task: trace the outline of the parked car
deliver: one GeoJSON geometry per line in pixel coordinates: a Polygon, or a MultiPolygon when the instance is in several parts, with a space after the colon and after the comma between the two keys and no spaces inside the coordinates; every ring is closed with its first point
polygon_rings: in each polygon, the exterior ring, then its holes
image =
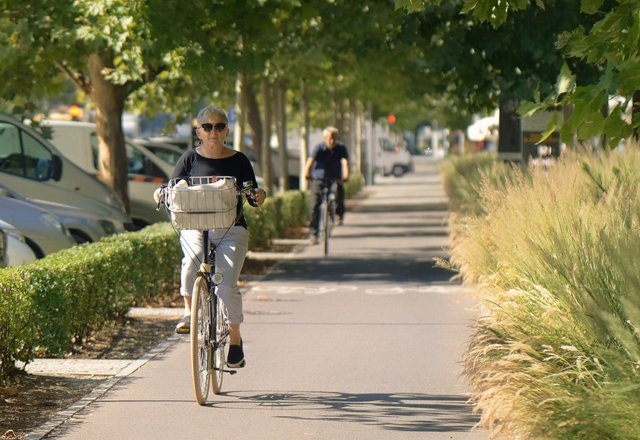
{"type": "Polygon", "coordinates": [[[185,151],[180,148],[171,144],[152,141],[147,139],[139,138],[131,139],[131,142],[146,149],[167,163],[173,169],[178,160],[185,151]]]}
{"type": "Polygon", "coordinates": [[[144,139],[153,142],[168,144],[175,146],[181,149],[183,152],[194,147],[193,141],[193,137],[178,137],[158,136],[153,137],[143,138],[144,139]]]}
{"type": "Polygon", "coordinates": [[[36,260],[36,256],[32,249],[27,244],[23,234],[10,224],[0,220],[0,268],[24,264],[28,264],[36,260]]]}
{"type": "Polygon", "coordinates": [[[52,144],[32,128],[10,116],[0,114],[0,182],[17,193],[27,198],[32,198],[71,205],[83,210],[95,213],[105,218],[114,219],[126,225],[131,224],[131,219],[126,213],[122,204],[112,189],[92,176],[69,160],[52,144]]]}
{"type": "Polygon", "coordinates": [[[380,138],[378,151],[376,161],[376,167],[377,171],[385,176],[390,175],[397,177],[401,177],[406,173],[414,171],[414,164],[413,159],[407,148],[399,144],[392,144],[389,139],[384,138],[380,138]]]}
{"type": "Polygon", "coordinates": [[[76,242],[58,217],[30,203],[9,197],[0,197],[0,219],[12,225],[24,235],[26,244],[31,248],[37,258],[41,258],[52,253],[74,246],[76,242]]]}
{"type": "MultiPolygon", "coordinates": [[[[161,184],[167,182],[172,172],[174,164],[169,164],[146,148],[137,143],[127,140],[126,147],[129,180],[128,184],[131,209],[131,216],[136,230],[155,222],[167,220],[166,213],[157,210],[157,205],[153,200],[153,192],[161,184]]],[[[60,121],[44,121],[44,125],[53,128],[52,141],[61,152],[78,166],[95,177],[98,173],[98,144],[95,124],[90,122],[60,121]]]]}
{"type": "Polygon", "coordinates": [[[108,235],[125,232],[125,225],[116,219],[109,219],[101,217],[93,213],[68,205],[34,199],[28,199],[0,184],[0,197],[8,197],[32,204],[44,210],[57,216],[73,238],[76,243],[95,242],[108,235]]]}

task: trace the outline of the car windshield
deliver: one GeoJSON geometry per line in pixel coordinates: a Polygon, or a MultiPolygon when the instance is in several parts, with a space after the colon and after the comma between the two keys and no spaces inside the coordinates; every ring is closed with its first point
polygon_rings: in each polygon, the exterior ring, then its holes
{"type": "Polygon", "coordinates": [[[176,164],[181,155],[181,153],[160,146],[150,145],[145,145],[146,148],[154,154],[172,166],[176,164]]]}

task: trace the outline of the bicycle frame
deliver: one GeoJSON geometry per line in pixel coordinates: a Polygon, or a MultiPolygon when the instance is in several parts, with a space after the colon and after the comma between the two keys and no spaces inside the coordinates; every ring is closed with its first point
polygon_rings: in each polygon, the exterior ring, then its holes
{"type": "Polygon", "coordinates": [[[203,254],[203,258],[200,268],[199,275],[204,277],[206,281],[208,289],[208,299],[207,304],[209,320],[208,325],[208,330],[205,334],[204,346],[207,351],[207,369],[215,374],[219,374],[219,377],[212,382],[212,386],[214,393],[219,393],[222,381],[222,373],[236,374],[238,371],[223,369],[225,349],[230,335],[230,329],[226,322],[217,322],[223,317],[218,308],[222,305],[216,291],[216,286],[222,282],[222,275],[216,272],[215,263],[216,245],[209,242],[209,230],[202,231],[204,247],[203,254]],[[214,365],[215,357],[215,353],[222,356],[221,362],[219,366],[214,365]],[[222,333],[218,334],[218,326],[222,327],[222,333]]]}
{"type": "Polygon", "coordinates": [[[329,237],[335,223],[335,207],[336,203],[335,199],[337,191],[337,181],[333,180],[325,179],[322,189],[322,198],[319,210],[319,220],[318,229],[320,240],[323,244],[324,255],[327,256],[329,251],[329,237]]]}

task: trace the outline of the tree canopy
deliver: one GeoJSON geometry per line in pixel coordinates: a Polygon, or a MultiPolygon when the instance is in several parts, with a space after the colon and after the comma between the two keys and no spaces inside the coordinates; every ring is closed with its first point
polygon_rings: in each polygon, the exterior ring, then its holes
{"type": "MultiPolygon", "coordinates": [[[[571,105],[575,110],[570,117],[563,121],[552,120],[548,133],[560,127],[563,141],[570,142],[575,134],[580,140],[606,134],[610,146],[616,146],[623,139],[638,133],[640,126],[639,109],[640,101],[640,3],[634,0],[581,0],[577,5],[573,2],[558,2],[554,0],[536,0],[535,5],[526,0],[463,0],[449,3],[458,9],[461,16],[467,17],[469,21],[488,25],[495,31],[486,34],[513,49],[509,58],[528,52],[522,45],[532,48],[539,44],[543,63],[523,73],[532,80],[537,75],[541,78],[524,87],[532,96],[520,106],[519,112],[525,116],[541,110],[571,105]],[[556,80],[550,82],[548,74],[555,74],[556,80]],[[610,98],[617,98],[614,105],[610,105],[610,98]],[[553,46],[549,46],[549,37],[553,38],[553,46]],[[505,34],[511,34],[511,39],[504,39],[505,34]]],[[[396,6],[411,13],[446,7],[441,0],[396,0],[396,6]]]]}
{"type": "MultiPolygon", "coordinates": [[[[235,2],[194,0],[187,5],[177,0],[76,0],[67,2],[1,0],[0,36],[7,43],[0,46],[0,77],[4,109],[25,115],[41,110],[42,100],[60,93],[71,80],[96,109],[102,177],[126,200],[126,177],[121,117],[125,107],[151,115],[163,111],[182,117],[191,116],[200,102],[217,99],[230,106],[239,74],[251,84],[287,83],[290,90],[297,90],[301,81],[306,84],[314,125],[321,126],[335,118],[342,101],[370,103],[374,118],[397,114],[396,129],[411,129],[426,120],[457,128],[465,127],[472,113],[496,109],[499,97],[506,94],[527,101],[521,107],[522,114],[560,105],[574,106],[573,117],[561,123],[563,136],[587,137],[605,133],[611,144],[639,129],[640,120],[623,117],[640,88],[640,4],[634,0],[453,0],[366,0],[359,2],[343,0],[240,0],[235,2]],[[609,113],[601,111],[609,96],[618,96],[620,104],[609,113]]],[[[301,104],[297,93],[287,93],[290,120],[296,122],[295,111],[301,104]]],[[[253,94],[254,112],[266,95],[253,94]]]]}

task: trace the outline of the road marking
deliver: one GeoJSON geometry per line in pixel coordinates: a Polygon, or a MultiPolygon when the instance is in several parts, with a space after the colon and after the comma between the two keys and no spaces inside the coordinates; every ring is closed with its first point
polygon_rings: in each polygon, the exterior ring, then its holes
{"type": "MultiPolygon", "coordinates": [[[[361,292],[368,295],[385,296],[411,294],[409,293],[427,294],[450,295],[469,292],[469,288],[459,285],[439,285],[417,286],[386,286],[372,287],[347,285],[321,286],[299,285],[274,285],[270,284],[262,285],[258,284],[253,286],[250,292],[254,294],[296,295],[295,294],[314,296],[315,295],[323,295],[332,293],[361,292]]],[[[260,298],[264,301],[264,295],[260,298]]]]}

